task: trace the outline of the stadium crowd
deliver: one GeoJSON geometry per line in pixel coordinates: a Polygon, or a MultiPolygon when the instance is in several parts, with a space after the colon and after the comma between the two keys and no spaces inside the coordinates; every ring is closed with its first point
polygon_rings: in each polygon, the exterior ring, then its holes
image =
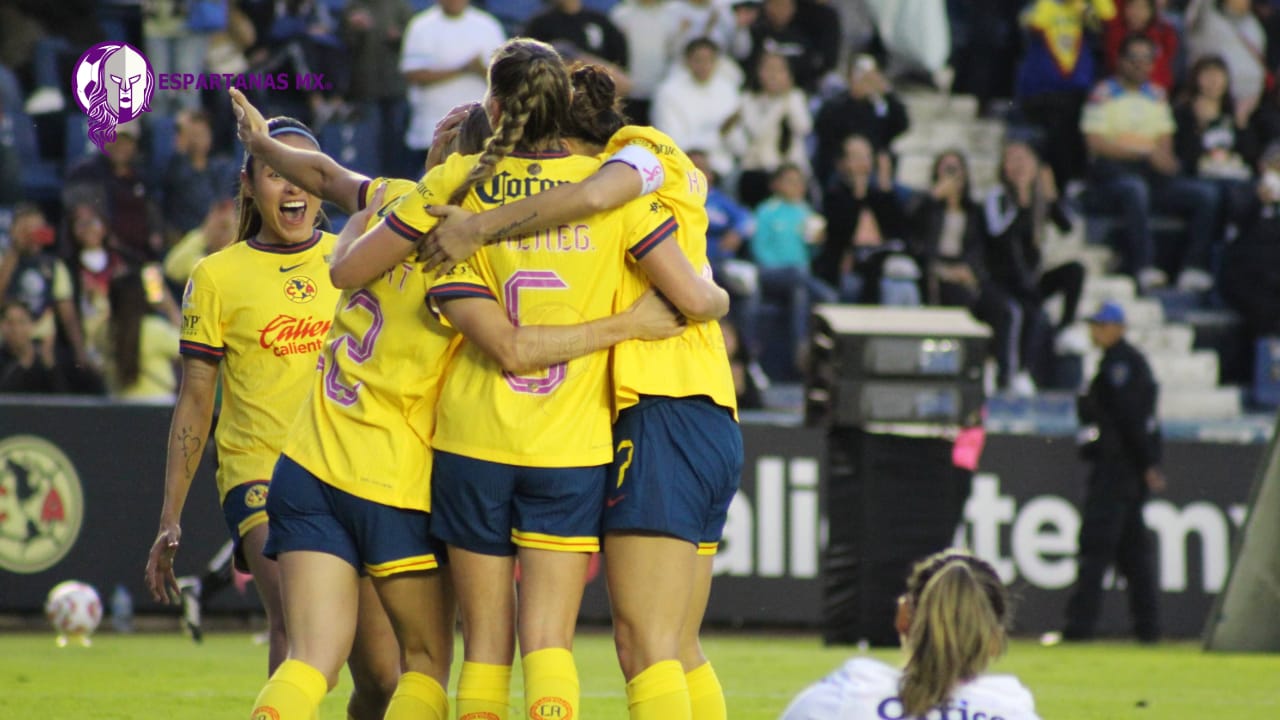
{"type": "Polygon", "coordinates": [[[97,41],[127,41],[144,52],[158,76],[277,74],[321,78],[315,86],[245,90],[266,115],[295,115],[315,128],[325,150],[370,176],[419,177],[435,123],[454,106],[483,96],[488,55],[507,38],[522,34],[550,42],[567,58],[602,64],[626,93],[630,117],[668,133],[710,177],[708,248],[716,279],[734,297],[728,328],[743,406],[759,405],[762,354],[780,352],[804,371],[808,309],[819,302],[963,306],[992,328],[999,385],[1024,394],[1054,383],[1054,353],[1079,351],[1061,331],[1074,322],[1086,271],[1079,261],[1047,267],[1040,251],[1048,223],[1067,229],[1084,214],[1117,214],[1113,239],[1122,267],[1144,293],[1170,284],[1187,293],[1213,294],[1239,310],[1252,334],[1276,333],[1280,251],[1280,92],[1273,79],[1280,62],[1280,3],[1268,0],[952,0],[944,5],[953,48],[946,68],[923,68],[901,60],[901,33],[879,33],[871,0],[547,0],[229,0],[21,0],[0,6],[0,295],[3,299],[0,392],[82,392],[171,401],[179,319],[174,301],[196,261],[234,237],[234,192],[241,158],[225,87],[156,88],[148,115],[123,126],[102,154],[86,143],[84,120],[69,80],[79,54],[97,41]],[[995,188],[975,193],[963,146],[937,155],[928,186],[900,185],[892,146],[912,122],[895,87],[915,83],[978,96],[981,112],[1009,123],[995,188]],[[765,333],[760,316],[769,305],[782,311],[791,333],[765,333]],[[1172,239],[1153,230],[1156,215],[1179,217],[1181,230],[1172,239]],[[1062,295],[1063,311],[1051,321],[1044,302],[1062,295]]]}

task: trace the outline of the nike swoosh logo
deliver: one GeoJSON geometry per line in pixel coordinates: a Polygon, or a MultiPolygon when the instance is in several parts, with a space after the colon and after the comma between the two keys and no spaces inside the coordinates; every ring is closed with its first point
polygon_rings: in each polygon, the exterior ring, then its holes
{"type": "Polygon", "coordinates": [[[305,262],[290,266],[280,266],[279,269],[280,272],[289,272],[301,267],[305,264],[305,262]]]}
{"type": "Polygon", "coordinates": [[[618,504],[625,499],[626,495],[619,495],[619,496],[608,498],[606,502],[607,507],[612,508],[618,504]]]}

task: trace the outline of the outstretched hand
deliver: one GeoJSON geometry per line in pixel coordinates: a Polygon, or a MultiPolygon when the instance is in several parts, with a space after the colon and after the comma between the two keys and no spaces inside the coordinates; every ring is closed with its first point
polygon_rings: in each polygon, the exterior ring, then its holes
{"type": "Polygon", "coordinates": [[[418,240],[417,253],[419,261],[423,263],[424,273],[436,270],[438,275],[448,274],[458,263],[467,260],[484,246],[484,238],[472,229],[469,221],[475,213],[456,206],[446,205],[432,205],[427,208],[428,213],[441,220],[429,233],[418,240]]]}
{"type": "Polygon", "coordinates": [[[262,114],[238,89],[229,88],[228,92],[232,101],[232,108],[237,124],[237,136],[246,149],[250,147],[254,139],[260,140],[270,137],[266,119],[262,114]]]}

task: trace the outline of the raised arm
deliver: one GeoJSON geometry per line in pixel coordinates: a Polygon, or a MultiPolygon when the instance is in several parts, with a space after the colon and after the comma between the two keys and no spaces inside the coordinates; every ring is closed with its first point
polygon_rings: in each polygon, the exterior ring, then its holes
{"type": "Polygon", "coordinates": [[[237,133],[246,150],[255,157],[307,192],[336,205],[345,213],[350,214],[358,211],[360,187],[370,178],[347,169],[322,152],[297,148],[282,143],[269,135],[265,118],[238,89],[231,88],[229,92],[237,122],[237,133]]]}
{"type": "Polygon", "coordinates": [[[499,363],[505,371],[517,373],[537,370],[603,350],[628,340],[661,340],[679,335],[684,329],[683,318],[654,292],[649,291],[624,312],[600,319],[572,325],[542,325],[516,326],[511,323],[504,309],[494,300],[486,298],[458,298],[440,301],[440,309],[452,325],[460,330],[466,338],[499,363]]]}
{"type": "Polygon", "coordinates": [[[427,271],[437,268],[447,271],[454,265],[469,258],[484,245],[495,243],[506,237],[549,228],[600,212],[618,207],[643,194],[644,184],[639,173],[633,167],[621,162],[611,162],[580,182],[562,185],[512,203],[502,205],[478,214],[467,215],[465,211],[447,206],[432,206],[428,211],[435,216],[450,219],[441,224],[420,243],[419,254],[427,271]]]}
{"type": "Polygon", "coordinates": [[[173,568],[173,561],[181,539],[180,519],[191,484],[204,451],[211,424],[218,370],[218,363],[188,356],[183,358],[182,380],[168,438],[168,454],[165,468],[164,497],[157,536],[150,551],[145,573],[147,586],[156,601],[166,602],[177,596],[179,591],[173,568]]]}

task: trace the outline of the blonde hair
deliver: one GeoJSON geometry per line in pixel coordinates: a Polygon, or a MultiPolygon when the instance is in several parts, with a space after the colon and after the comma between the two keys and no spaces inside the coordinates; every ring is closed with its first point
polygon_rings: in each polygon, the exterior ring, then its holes
{"type": "Polygon", "coordinates": [[[908,583],[906,600],[912,604],[912,614],[906,640],[909,657],[900,682],[899,693],[907,716],[921,716],[947,699],[957,684],[974,678],[985,670],[990,661],[1005,649],[1005,630],[1009,604],[1006,590],[991,565],[964,551],[948,550],[931,556],[916,564],[908,583]]]}
{"type": "Polygon", "coordinates": [[[525,38],[509,40],[494,53],[488,72],[489,97],[497,101],[501,110],[501,116],[480,157],[463,182],[450,196],[448,204],[458,205],[475,186],[493,177],[497,164],[518,147],[532,147],[537,143],[558,139],[570,120],[570,84],[567,71],[559,54],[548,44],[525,38]]]}
{"type": "MultiPolygon", "coordinates": [[[[255,200],[246,190],[245,177],[251,185],[253,180],[254,168],[254,157],[246,151],[241,169],[242,177],[238,183],[236,202],[238,210],[237,230],[232,243],[244,241],[258,234],[262,226],[262,217],[255,200]]],[[[307,125],[294,118],[283,116],[276,116],[267,121],[268,134],[272,137],[288,134],[296,134],[308,138],[320,150],[320,144],[307,125]]],[[[317,226],[326,221],[322,209],[317,215],[317,226]]]]}

